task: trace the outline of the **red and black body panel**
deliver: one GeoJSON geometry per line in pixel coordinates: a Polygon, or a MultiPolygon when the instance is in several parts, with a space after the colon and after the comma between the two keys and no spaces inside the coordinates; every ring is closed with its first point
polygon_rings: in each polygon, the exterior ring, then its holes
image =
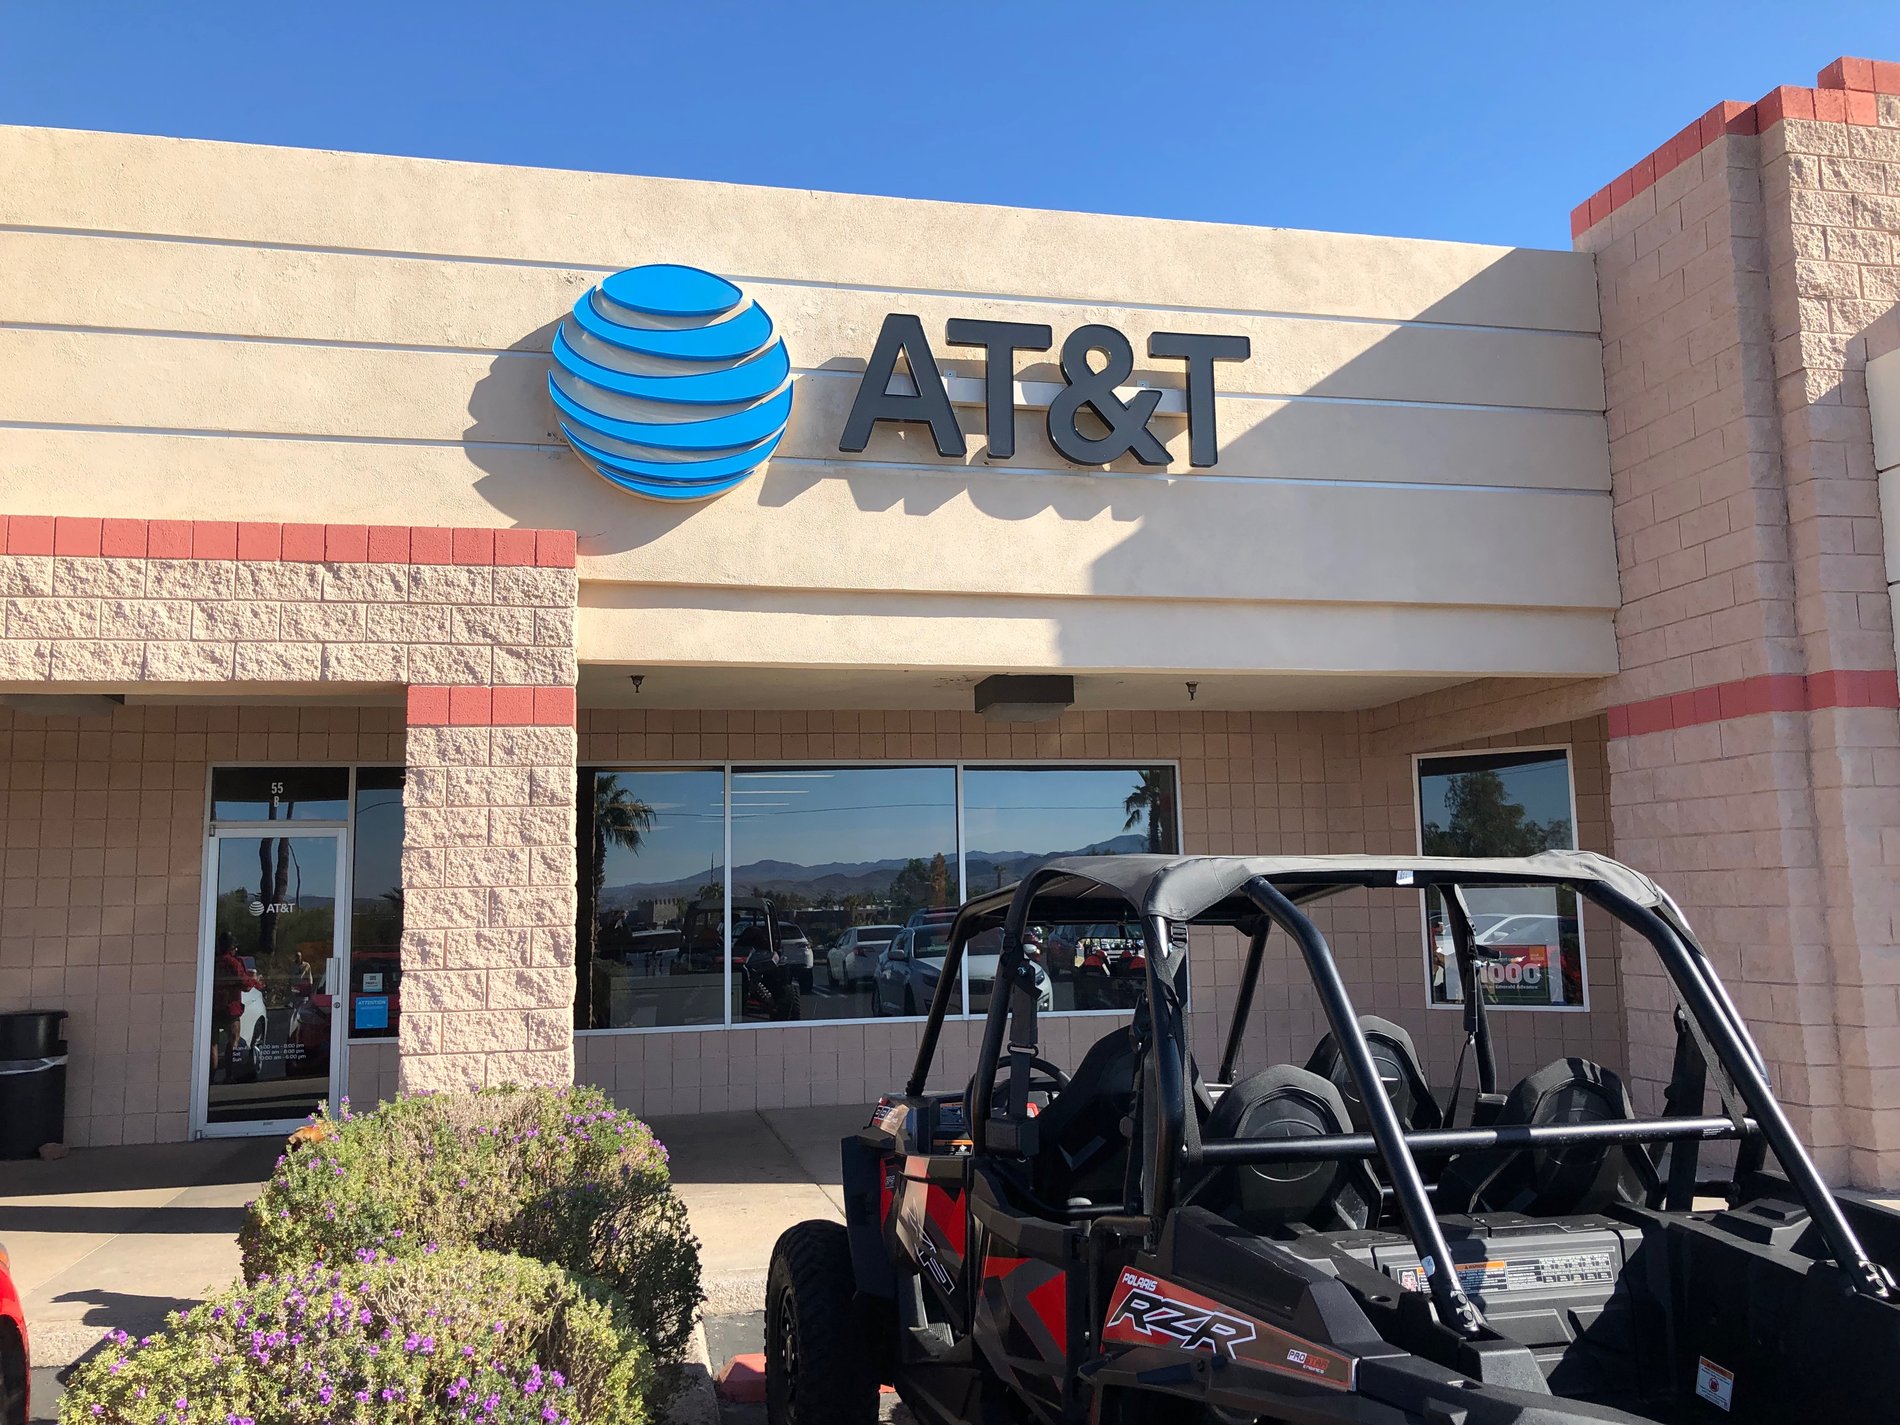
{"type": "Polygon", "coordinates": [[[913,1154],[902,1158],[892,1209],[892,1237],[900,1270],[914,1271],[933,1310],[930,1319],[944,1321],[959,1335],[970,1327],[966,1282],[969,1252],[968,1158],[913,1154]]]}
{"type": "Polygon", "coordinates": [[[1087,1278],[1082,1256],[1082,1233],[1077,1227],[1032,1217],[1006,1205],[996,1182],[979,1168],[972,1182],[973,1262],[972,1335],[990,1370],[1050,1421],[1079,1417],[1076,1368],[1091,1352],[1091,1333],[1087,1319],[1087,1278]]]}

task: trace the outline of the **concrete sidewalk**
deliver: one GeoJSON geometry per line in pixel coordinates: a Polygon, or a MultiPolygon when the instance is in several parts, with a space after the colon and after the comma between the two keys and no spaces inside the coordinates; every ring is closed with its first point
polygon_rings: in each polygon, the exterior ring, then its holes
{"type": "Polygon", "coordinates": [[[55,1162],[33,1160],[0,1162],[0,1238],[10,1251],[14,1281],[22,1296],[32,1346],[34,1422],[53,1421],[61,1393],[58,1373],[88,1353],[113,1328],[143,1335],[162,1325],[167,1313],[191,1306],[238,1276],[237,1234],[245,1207],[268,1175],[283,1144],[274,1138],[78,1150],[55,1162]]]}
{"type": "MultiPolygon", "coordinates": [[[[81,1358],[114,1328],[142,1335],[162,1325],[167,1313],[193,1305],[238,1277],[237,1235],[244,1213],[283,1148],[280,1138],[266,1138],[74,1151],[61,1161],[0,1162],[0,1238],[10,1250],[14,1280],[23,1297],[33,1345],[35,1420],[51,1420],[59,1396],[56,1373],[81,1358]]],[[[758,1331],[749,1319],[762,1310],[769,1255],[781,1230],[807,1218],[843,1219],[838,1140],[869,1120],[868,1105],[660,1118],[651,1125],[669,1151],[675,1183],[702,1248],[707,1320],[731,1323],[720,1339],[747,1340],[758,1331]]]]}
{"type": "Polygon", "coordinates": [[[78,1149],[59,1161],[0,1162],[0,1238],[9,1248],[15,1282],[23,1297],[37,1367],[64,1366],[81,1357],[111,1328],[141,1334],[163,1323],[166,1313],[193,1304],[238,1275],[236,1236],[244,1213],[282,1148],[281,1140],[242,1139],[104,1149],[78,1149]]]}
{"type": "Polygon", "coordinates": [[[675,1186],[700,1242],[708,1318],[762,1311],[765,1279],[772,1246],[785,1228],[811,1217],[843,1221],[840,1139],[869,1122],[869,1104],[655,1118],[649,1124],[669,1150],[675,1186]]]}
{"type": "MultiPolygon", "coordinates": [[[[113,1327],[140,1334],[237,1277],[236,1235],[244,1212],[283,1147],[273,1137],[75,1151],[61,1161],[0,1162],[0,1240],[7,1244],[33,1332],[36,1362],[69,1364],[113,1327]]],[[[711,1313],[760,1309],[770,1249],[782,1229],[806,1218],[843,1219],[838,1140],[869,1120],[869,1107],[831,1107],[658,1118],[651,1125],[669,1150],[675,1182],[701,1245],[711,1313]]]]}

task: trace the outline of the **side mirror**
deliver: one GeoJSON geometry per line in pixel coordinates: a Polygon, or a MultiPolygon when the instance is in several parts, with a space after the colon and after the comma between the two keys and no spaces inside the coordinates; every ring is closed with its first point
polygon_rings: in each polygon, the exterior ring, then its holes
{"type": "Polygon", "coordinates": [[[907,961],[910,957],[907,949],[894,946],[887,953],[887,958],[893,962],[907,961]]]}

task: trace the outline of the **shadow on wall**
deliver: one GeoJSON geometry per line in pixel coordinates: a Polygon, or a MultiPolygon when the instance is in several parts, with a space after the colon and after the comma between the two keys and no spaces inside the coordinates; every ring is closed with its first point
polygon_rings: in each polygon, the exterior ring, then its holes
{"type": "MultiPolygon", "coordinates": [[[[558,320],[535,330],[495,357],[471,393],[463,438],[468,459],[482,472],[474,484],[483,501],[527,527],[570,524],[578,531],[582,552],[605,556],[643,547],[678,529],[715,501],[669,503],[637,497],[594,474],[566,444],[546,389],[550,345],[558,320]],[[531,443],[521,439],[526,429],[538,433],[531,443]]],[[[850,485],[857,507],[869,513],[900,507],[906,515],[925,516],[960,498],[994,519],[1021,520],[1052,509],[1063,519],[1088,521],[1107,513],[1119,522],[1134,522],[1137,511],[1116,505],[1120,491],[1090,470],[1067,475],[1034,474],[1007,481],[992,480],[939,457],[924,427],[884,428],[877,437],[886,463],[917,466],[915,482],[900,494],[880,489],[851,460],[832,464],[808,458],[773,462],[754,478],[761,507],[787,507],[822,482],[843,479],[850,485]]],[[[794,422],[837,416],[830,424],[840,428],[849,400],[840,405],[820,386],[846,376],[852,392],[865,364],[861,358],[839,358],[794,381],[794,422]]],[[[973,433],[971,462],[987,467],[980,425],[973,433]]],[[[839,431],[824,429],[825,449],[835,447],[839,431]]]]}
{"type": "MultiPolygon", "coordinates": [[[[1206,476],[1376,482],[1398,466],[1427,481],[1509,484],[1494,454],[1503,442],[1468,438],[1473,413],[1472,362],[1497,375],[1500,404],[1539,405],[1524,394],[1541,376],[1518,372],[1480,324],[1495,317],[1499,295],[1528,289],[1521,268],[1549,260],[1540,254],[1503,253],[1486,269],[1389,330],[1294,319],[1273,326],[1286,396],[1302,398],[1401,392],[1401,407],[1377,398],[1350,405],[1312,399],[1231,401],[1224,411],[1222,462],[1216,471],[1163,475],[1127,457],[1100,469],[1032,469],[1052,463],[1041,411],[1018,411],[1016,456],[991,458],[977,407],[957,409],[969,446],[964,457],[941,457],[924,425],[879,426],[863,459],[831,458],[869,352],[827,355],[797,379],[790,444],[807,453],[770,463],[746,498],[771,509],[792,506],[822,482],[843,481],[860,511],[926,516],[960,503],[994,520],[1016,522],[1053,514],[1065,522],[1109,521],[1130,527],[1127,541],[1095,570],[1096,591],[1167,584],[1167,567],[1204,558],[1191,537],[1197,520],[1153,520],[1158,488],[1178,488],[1186,501],[1206,476]],[[1323,334],[1337,355],[1307,344],[1323,334]]],[[[468,400],[467,455],[482,472],[475,485],[485,503],[526,525],[571,524],[589,554],[615,554],[659,542],[707,506],[641,500],[594,476],[563,442],[546,389],[548,352],[560,318],[552,317],[495,356],[468,400]]],[[[1262,527],[1260,557],[1325,566],[1333,552],[1283,529],[1262,527]]],[[[1179,387],[1179,362],[1151,360],[1135,368],[1130,383],[1179,387]]],[[[982,368],[932,336],[939,363],[950,375],[977,376],[982,368]]],[[[1017,365],[1018,380],[1060,381],[1058,363],[1043,354],[1017,365]]],[[[1154,426],[1177,454],[1187,445],[1185,421],[1163,416],[1154,426]]],[[[1430,588],[1432,558],[1420,554],[1419,587],[1430,588]]],[[[1521,410],[1499,412],[1498,422],[1533,419],[1521,410]]],[[[1507,546],[1487,552],[1490,559],[1512,559],[1507,546]]]]}

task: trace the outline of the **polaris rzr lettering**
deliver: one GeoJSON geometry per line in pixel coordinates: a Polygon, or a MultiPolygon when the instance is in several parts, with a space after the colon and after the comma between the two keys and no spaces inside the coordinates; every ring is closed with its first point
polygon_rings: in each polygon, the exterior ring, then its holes
{"type": "Polygon", "coordinates": [[[926,1230],[918,1235],[916,1254],[918,1262],[945,1291],[953,1290],[953,1283],[939,1256],[936,1246],[926,1230]]]}
{"type": "Polygon", "coordinates": [[[1249,1319],[1217,1310],[1193,1307],[1155,1292],[1130,1290],[1106,1322],[1107,1329],[1125,1322],[1144,1335],[1168,1337],[1186,1349],[1215,1352],[1233,1358],[1236,1346],[1255,1339],[1257,1330],[1249,1319]]]}
{"type": "MultiPolygon", "coordinates": [[[[1322,1421],[1570,1425],[1900,1425],[1899,1211],[1831,1192],[1797,1139],[1704,950],[1663,891],[1595,853],[1549,851],[1523,858],[1058,856],[946,917],[924,910],[911,928],[940,928],[938,984],[984,979],[991,1004],[973,1064],[949,994],[936,995],[901,1095],[840,1147],[846,1224],[820,1219],[790,1227],[774,1253],[765,1291],[765,1425],[870,1425],[888,1383],[920,1425],[1322,1421]],[[1380,915],[1403,929],[1429,889],[1455,926],[1469,1038],[1484,1043],[1498,996],[1471,993],[1478,915],[1516,914],[1516,900],[1467,903],[1466,891],[1533,888],[1619,924],[1621,954],[1647,943],[1678,1002],[1665,1117],[1639,1117],[1616,1070],[1569,1053],[1507,1087],[1480,1051],[1477,1127],[1456,1094],[1434,1090],[1404,1025],[1357,1012],[1323,931],[1300,908],[1337,892],[1396,892],[1380,915]],[[1040,1028],[1034,987],[1078,945],[1095,955],[1115,921],[1136,925],[1149,958],[1145,993],[1086,1047],[1040,1028]],[[1208,1117],[1190,1048],[1203,1038],[1179,1005],[1202,929],[1250,942],[1206,1076],[1223,1086],[1208,1117]],[[1243,1068],[1255,991],[1277,993],[1286,961],[1305,961],[1326,1022],[1302,1069],[1298,1042],[1266,1068],[1243,1068]],[[1028,1049],[1034,1100],[1021,1096],[1011,1046],[1028,1049]],[[1746,1137],[1748,1152],[1696,1150],[1746,1137]],[[1268,948],[1269,926],[1300,952],[1268,948]],[[1670,1143],[1665,1174],[1650,1149],[1670,1143]]],[[[1506,1062],[1541,1053],[1506,1021],[1506,1062]]]]}
{"type": "Polygon", "coordinates": [[[1228,1307],[1185,1286],[1160,1279],[1131,1267],[1123,1270],[1109,1304],[1101,1335],[1104,1344],[1167,1346],[1220,1357],[1350,1390],[1354,1379],[1354,1359],[1325,1350],[1278,1327],[1228,1307]]]}

